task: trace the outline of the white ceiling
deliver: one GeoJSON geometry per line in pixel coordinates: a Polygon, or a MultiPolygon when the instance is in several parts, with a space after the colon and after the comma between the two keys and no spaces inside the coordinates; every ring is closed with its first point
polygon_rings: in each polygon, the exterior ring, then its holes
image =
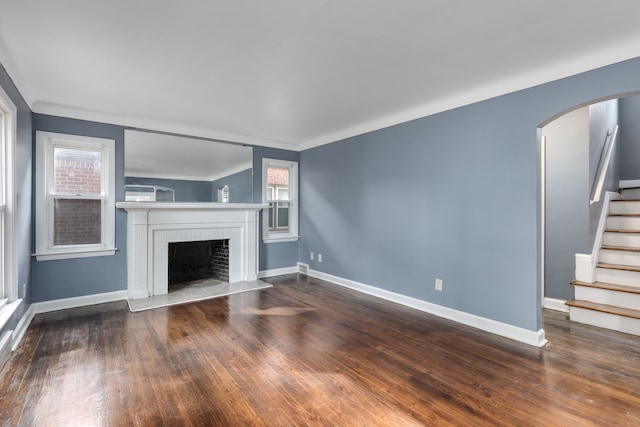
{"type": "Polygon", "coordinates": [[[33,111],[202,137],[298,150],[329,142],[613,63],[640,55],[639,0],[268,0],[134,0],[5,0],[0,2],[0,59],[33,111]]]}

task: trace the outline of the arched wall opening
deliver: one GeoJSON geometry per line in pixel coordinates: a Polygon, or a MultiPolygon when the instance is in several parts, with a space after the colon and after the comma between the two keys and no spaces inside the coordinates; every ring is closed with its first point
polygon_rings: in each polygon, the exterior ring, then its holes
{"type": "Polygon", "coordinates": [[[618,126],[618,134],[602,191],[618,192],[619,180],[640,179],[640,92],[613,95],[573,107],[553,116],[538,127],[538,135],[540,158],[540,177],[541,195],[540,199],[541,237],[540,270],[542,307],[564,311],[568,311],[565,301],[573,299],[574,291],[569,282],[575,278],[575,254],[591,254],[596,251],[598,223],[603,211],[604,197],[597,201],[590,200],[599,164],[603,161],[606,137],[618,126]]]}

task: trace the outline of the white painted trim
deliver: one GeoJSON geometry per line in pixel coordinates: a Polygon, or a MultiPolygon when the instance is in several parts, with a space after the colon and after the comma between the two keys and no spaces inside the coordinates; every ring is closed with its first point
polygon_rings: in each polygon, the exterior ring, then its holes
{"type": "MultiPolygon", "coordinates": [[[[547,143],[545,135],[541,135],[540,138],[540,279],[539,277],[540,286],[541,300],[544,300],[546,287],[546,276],[545,271],[546,267],[545,263],[546,230],[546,157],[547,143]]],[[[538,128],[538,132],[542,132],[542,128],[538,128]]]]}
{"type": "Polygon", "coordinates": [[[258,277],[261,278],[270,277],[289,274],[293,274],[298,273],[298,267],[296,266],[291,266],[293,267],[288,267],[276,269],[265,270],[258,273],[258,277]]]}
{"type": "Polygon", "coordinates": [[[619,188],[622,189],[632,188],[636,188],[640,187],[640,179],[636,179],[634,180],[623,180],[619,181],[619,188]]]}
{"type": "Polygon", "coordinates": [[[6,293],[5,297],[14,302],[19,298],[18,279],[17,238],[15,222],[16,218],[15,212],[16,206],[15,176],[16,176],[15,164],[17,137],[17,108],[4,89],[0,86],[0,120],[4,121],[6,145],[4,153],[0,155],[0,162],[4,163],[5,173],[4,177],[0,180],[0,184],[4,185],[5,209],[4,213],[5,217],[4,234],[5,243],[1,253],[4,260],[4,289],[6,293]]]}
{"type": "Polygon", "coordinates": [[[588,283],[593,283],[595,280],[595,274],[593,266],[594,265],[592,256],[588,254],[575,254],[575,271],[574,275],[577,280],[588,283]]]}
{"type": "Polygon", "coordinates": [[[316,278],[341,286],[397,303],[428,313],[491,333],[538,347],[542,347],[547,343],[544,330],[532,331],[519,327],[446,307],[435,304],[361,283],[309,269],[306,275],[316,278]]]}
{"type": "Polygon", "coordinates": [[[611,200],[620,200],[621,198],[620,194],[615,192],[607,191],[603,202],[597,230],[591,254],[575,254],[575,275],[576,279],[588,283],[593,283],[596,279],[595,269],[599,259],[599,250],[602,245],[602,241],[609,211],[611,200]]]}
{"type": "Polygon", "coordinates": [[[11,351],[11,331],[6,331],[0,338],[0,367],[5,363],[8,358],[11,351]]]}
{"type": "Polygon", "coordinates": [[[33,254],[31,255],[36,257],[37,261],[59,260],[63,259],[82,258],[92,257],[107,256],[113,256],[118,249],[116,248],[111,248],[109,249],[98,250],[76,251],[71,250],[69,251],[62,251],[55,253],[33,254]]]}
{"type": "Polygon", "coordinates": [[[0,309],[0,330],[2,330],[12,319],[15,312],[19,306],[23,301],[20,299],[3,305],[0,309]]]}
{"type": "Polygon", "coordinates": [[[12,351],[15,351],[20,344],[27,330],[35,315],[35,312],[32,305],[30,305],[26,312],[23,315],[18,324],[14,330],[12,336],[12,351]]]}
{"type": "Polygon", "coordinates": [[[75,297],[48,301],[32,303],[32,306],[34,314],[44,313],[61,310],[86,306],[106,303],[123,300],[127,300],[127,291],[125,290],[75,297]]]}
{"type": "Polygon", "coordinates": [[[543,308],[556,311],[562,312],[569,313],[569,306],[566,305],[564,300],[557,299],[545,297],[543,300],[543,308]]]}

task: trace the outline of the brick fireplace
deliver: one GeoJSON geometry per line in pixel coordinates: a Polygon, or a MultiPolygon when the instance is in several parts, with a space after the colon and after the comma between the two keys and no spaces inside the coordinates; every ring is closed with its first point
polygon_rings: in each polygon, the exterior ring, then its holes
{"type": "Polygon", "coordinates": [[[229,239],[221,239],[219,240],[214,240],[187,242],[179,242],[169,243],[168,254],[168,279],[169,293],[175,285],[183,285],[190,282],[211,279],[215,279],[225,282],[229,281],[229,239]]]}
{"type": "Polygon", "coordinates": [[[127,225],[127,289],[130,300],[168,293],[169,282],[169,252],[170,244],[185,242],[201,242],[221,240],[227,241],[228,259],[228,283],[257,280],[258,272],[258,212],[267,205],[257,204],[202,203],[117,202],[116,206],[126,210],[128,214],[127,225]]]}

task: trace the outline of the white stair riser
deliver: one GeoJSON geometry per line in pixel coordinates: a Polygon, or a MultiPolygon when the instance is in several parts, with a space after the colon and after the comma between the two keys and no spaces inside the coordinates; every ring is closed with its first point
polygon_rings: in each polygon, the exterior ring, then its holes
{"type": "Polygon", "coordinates": [[[577,322],[614,330],[635,335],[640,335],[640,319],[626,317],[575,307],[570,307],[570,320],[577,322]]]}
{"type": "Polygon", "coordinates": [[[611,201],[609,208],[609,214],[640,214],[640,201],[611,201]]]}
{"type": "Polygon", "coordinates": [[[621,292],[582,286],[575,286],[575,299],[580,300],[609,305],[636,310],[640,308],[640,294],[634,294],[625,292],[621,292]]]}
{"type": "Polygon", "coordinates": [[[640,248],[640,233],[636,234],[626,233],[617,233],[605,232],[603,236],[602,244],[605,245],[615,246],[630,247],[636,247],[640,248]]]}
{"type": "Polygon", "coordinates": [[[608,216],[606,222],[607,228],[611,229],[626,230],[640,230],[640,217],[626,217],[612,216],[608,216]]]}
{"type": "Polygon", "coordinates": [[[621,198],[626,200],[631,199],[640,199],[640,188],[634,188],[630,189],[624,189],[620,191],[621,198]]]}
{"type": "Polygon", "coordinates": [[[612,264],[627,265],[636,266],[640,266],[640,252],[621,251],[613,250],[601,249],[599,253],[599,261],[605,263],[612,264]]]}
{"type": "Polygon", "coordinates": [[[600,268],[596,268],[595,277],[595,281],[600,282],[633,286],[640,286],[640,272],[629,271],[600,268]]]}

